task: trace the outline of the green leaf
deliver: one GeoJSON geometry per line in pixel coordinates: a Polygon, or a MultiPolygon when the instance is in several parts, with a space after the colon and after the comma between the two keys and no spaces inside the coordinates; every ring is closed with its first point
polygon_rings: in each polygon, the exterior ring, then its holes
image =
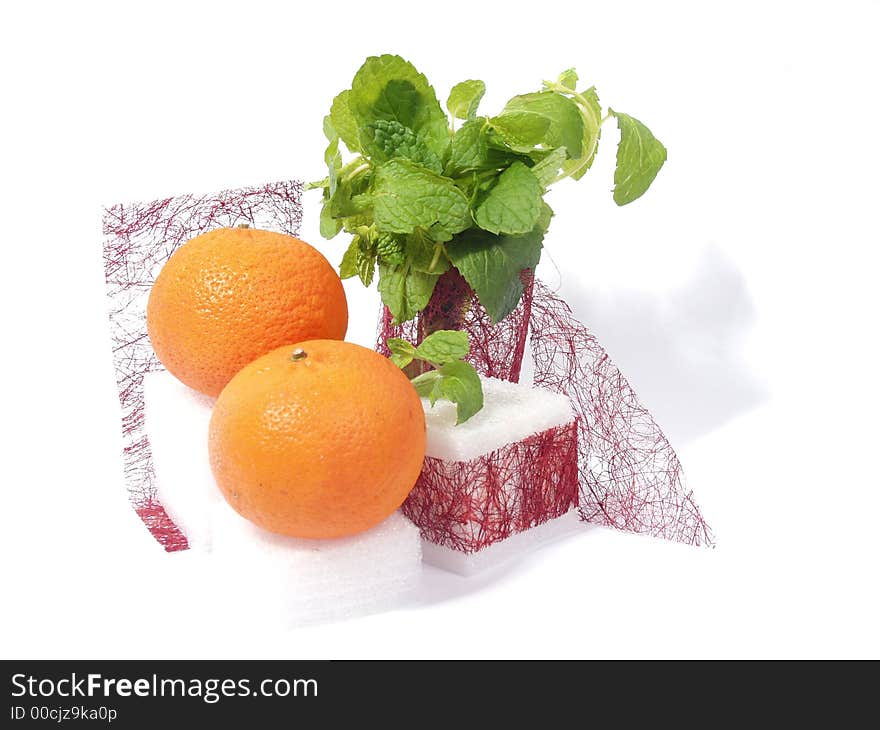
{"type": "Polygon", "coordinates": [[[559,147],[554,150],[535,165],[531,169],[532,174],[536,177],[542,187],[546,189],[557,177],[560,169],[567,160],[567,150],[563,147],[559,147]]]}
{"type": "Polygon", "coordinates": [[[559,84],[573,91],[576,89],[578,79],[578,75],[574,68],[569,68],[561,73],[558,78],[559,84]]]}
{"type": "Polygon", "coordinates": [[[376,168],[373,179],[372,199],[376,222],[383,231],[399,233],[411,233],[417,228],[453,235],[472,225],[467,197],[453,182],[409,161],[396,159],[376,168]]]}
{"type": "Polygon", "coordinates": [[[389,309],[393,318],[393,324],[400,324],[411,319],[427,305],[432,293],[438,277],[420,272],[413,271],[408,263],[395,266],[379,262],[379,278],[378,289],[383,302],[389,309]]]}
{"type": "Polygon", "coordinates": [[[432,406],[435,404],[436,400],[442,397],[439,388],[441,376],[438,370],[430,370],[422,374],[411,380],[412,385],[415,387],[416,391],[421,398],[428,398],[432,406]]]}
{"type": "Polygon", "coordinates": [[[621,134],[621,138],[617,153],[617,164],[614,176],[615,186],[613,196],[615,203],[620,206],[633,202],[646,192],[666,160],[667,152],[662,143],[656,139],[648,128],[634,117],[608,109],[610,113],[616,117],[621,134]]]}
{"type": "Polygon", "coordinates": [[[402,158],[410,160],[438,174],[442,172],[442,164],[436,154],[410,129],[396,121],[378,120],[366,125],[362,130],[361,139],[365,152],[371,156],[374,163],[382,163],[394,158],[402,158]]]}
{"type": "Polygon", "coordinates": [[[545,115],[526,110],[520,111],[511,111],[492,118],[490,122],[492,126],[510,148],[517,151],[525,152],[529,151],[546,139],[550,125],[550,121],[545,115]]]}
{"type": "Polygon", "coordinates": [[[369,287],[374,277],[377,260],[376,252],[374,248],[367,248],[362,245],[358,252],[357,263],[357,273],[362,283],[365,287],[369,287]]]}
{"type": "Polygon", "coordinates": [[[352,113],[349,102],[350,90],[342,92],[333,99],[329,116],[333,127],[338,135],[352,153],[361,151],[359,142],[358,125],[352,113]]]}
{"type": "Polygon", "coordinates": [[[330,167],[329,202],[329,211],[333,218],[344,218],[362,213],[366,210],[368,201],[362,197],[369,185],[372,174],[370,167],[359,157],[340,168],[330,167]]]}
{"type": "Polygon", "coordinates": [[[439,275],[444,273],[449,269],[450,263],[441,243],[434,240],[421,229],[417,229],[406,237],[405,252],[411,264],[413,270],[434,275],[439,275]]]}
{"type": "Polygon", "coordinates": [[[582,153],[583,137],[583,124],[582,117],[575,102],[567,97],[552,91],[542,91],[514,97],[508,102],[500,115],[494,119],[493,123],[505,117],[527,113],[537,115],[547,120],[547,129],[538,141],[549,148],[564,146],[572,158],[580,157],[582,153]]]}
{"type": "Polygon", "coordinates": [[[449,142],[448,120],[425,76],[419,73],[410,63],[395,54],[368,58],[353,79],[349,101],[351,111],[360,131],[373,122],[380,120],[394,121],[411,130],[423,139],[428,148],[440,159],[444,158],[449,142]]]}
{"type": "Polygon", "coordinates": [[[381,261],[388,264],[397,265],[401,264],[405,261],[406,255],[405,245],[398,237],[392,234],[381,233],[377,236],[376,241],[377,254],[381,261]]]}
{"type": "Polygon", "coordinates": [[[356,276],[358,272],[357,262],[359,253],[359,241],[357,237],[354,237],[343,256],[342,260],[339,267],[339,274],[341,279],[347,279],[356,276]]]}
{"type": "Polygon", "coordinates": [[[543,234],[547,232],[552,218],[555,214],[551,207],[546,202],[542,201],[541,211],[535,230],[539,231],[543,234]]]}
{"type": "Polygon", "coordinates": [[[365,211],[348,216],[342,218],[343,230],[349,233],[356,233],[360,228],[372,226],[374,222],[372,216],[371,211],[365,209],[365,211]]]}
{"type": "Polygon", "coordinates": [[[456,84],[450,92],[446,105],[451,115],[455,118],[465,120],[471,120],[475,118],[477,109],[486,89],[484,81],[479,80],[468,80],[456,84]]]}
{"type": "Polygon", "coordinates": [[[359,233],[353,236],[352,240],[343,257],[340,267],[340,278],[345,279],[357,275],[363,284],[368,287],[372,282],[374,276],[377,259],[376,246],[370,241],[368,229],[359,226],[359,233]]]}
{"type": "Polygon", "coordinates": [[[322,237],[329,240],[336,236],[342,228],[342,223],[333,217],[331,207],[331,202],[328,198],[323,204],[320,215],[320,233],[322,237]]]}
{"type": "Polygon", "coordinates": [[[469,352],[469,339],[467,333],[459,330],[437,330],[429,335],[415,348],[414,357],[428,362],[435,365],[444,365],[464,358],[469,352]]]}
{"type": "Polygon", "coordinates": [[[416,355],[416,348],[408,341],[398,338],[389,338],[386,343],[390,353],[390,360],[398,367],[402,369],[411,363],[416,355]]]}
{"type": "Polygon", "coordinates": [[[534,269],[540,259],[544,229],[539,226],[525,236],[496,236],[488,232],[471,229],[455,237],[446,247],[449,257],[468,283],[475,291],[494,324],[501,321],[516,307],[522,295],[521,272],[525,269],[534,269]]]}
{"type": "Polygon", "coordinates": [[[483,394],[481,380],[472,364],[459,360],[447,363],[438,369],[440,376],[439,382],[435,389],[439,389],[439,396],[456,403],[457,409],[457,416],[456,425],[462,424],[483,408],[483,394]]]}
{"type": "Polygon", "coordinates": [[[487,159],[487,143],[483,132],[486,122],[484,117],[466,122],[452,137],[449,160],[447,164],[447,175],[459,175],[466,171],[482,169],[487,159]]]}
{"type": "Polygon", "coordinates": [[[596,155],[601,132],[601,122],[602,118],[601,107],[595,87],[577,95],[579,110],[583,119],[584,131],[581,157],[566,161],[562,167],[563,174],[571,177],[575,180],[581,179],[591,166],[596,155]]]}
{"type": "Polygon", "coordinates": [[[496,184],[476,210],[474,217],[476,222],[480,227],[493,233],[518,235],[527,233],[533,229],[540,215],[543,191],[543,187],[539,180],[524,163],[516,161],[500,175],[496,184]]]}

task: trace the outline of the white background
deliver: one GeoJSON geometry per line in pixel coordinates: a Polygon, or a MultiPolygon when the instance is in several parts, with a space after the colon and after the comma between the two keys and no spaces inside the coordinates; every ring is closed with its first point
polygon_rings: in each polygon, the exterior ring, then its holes
{"type": "MultiPolygon", "coordinates": [[[[2,453],[0,655],[10,657],[521,657],[878,656],[877,313],[878,235],[878,3],[699,3],[337,2],[330,3],[5,3],[2,12],[2,316],[2,453]],[[205,606],[174,559],[158,550],[127,505],[122,485],[119,421],[104,297],[100,227],[101,204],[322,174],[321,117],[367,54],[399,52],[429,76],[441,97],[460,78],[485,78],[488,110],[573,64],[610,105],[643,119],[669,148],[669,161],[644,199],[618,210],[610,198],[615,131],[608,128],[600,161],[581,184],[562,183],[550,201],[557,212],[541,274],[575,304],[676,444],[698,501],[718,536],[717,550],[702,550],[596,529],[555,545],[486,580],[433,574],[429,599],[407,610],[286,634],[262,628],[260,617],[228,614],[222,605],[205,606]]],[[[378,300],[351,285],[352,339],[370,343],[378,300]]],[[[303,236],[338,262],[343,244],[318,239],[316,197],[307,198],[303,236]]]]}

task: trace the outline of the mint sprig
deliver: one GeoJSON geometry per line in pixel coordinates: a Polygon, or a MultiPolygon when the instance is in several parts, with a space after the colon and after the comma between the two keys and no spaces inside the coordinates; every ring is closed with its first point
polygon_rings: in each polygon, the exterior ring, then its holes
{"type": "Polygon", "coordinates": [[[645,193],[666,161],[666,149],[640,120],[609,108],[604,115],[595,86],[578,91],[579,78],[573,68],[565,71],[554,81],[545,81],[540,90],[515,96],[494,116],[479,113],[486,86],[481,80],[464,80],[453,87],[446,100],[447,116],[427,78],[398,55],[369,57],[353,78],[351,87],[337,95],[325,120],[327,177],[309,186],[322,189],[324,201],[320,220],[321,234],[330,239],[342,231],[354,236],[340,266],[342,276],[358,276],[368,287],[378,273],[378,289],[396,324],[412,319],[428,304],[438,277],[454,265],[474,290],[494,323],[514,310],[522,294],[520,271],[537,266],[552,213],[543,199],[549,187],[567,177],[578,181],[593,165],[604,123],[614,117],[620,132],[613,196],[617,205],[627,205],[645,193]],[[345,160],[343,147],[352,155],[345,160]]]}
{"type": "Polygon", "coordinates": [[[415,360],[429,364],[432,369],[418,375],[411,381],[420,397],[428,398],[432,406],[441,398],[456,403],[457,425],[465,422],[483,408],[483,393],[480,379],[474,367],[463,359],[469,351],[469,339],[467,333],[455,330],[438,330],[428,336],[417,346],[399,338],[389,338],[387,342],[391,361],[403,370],[415,360]]]}

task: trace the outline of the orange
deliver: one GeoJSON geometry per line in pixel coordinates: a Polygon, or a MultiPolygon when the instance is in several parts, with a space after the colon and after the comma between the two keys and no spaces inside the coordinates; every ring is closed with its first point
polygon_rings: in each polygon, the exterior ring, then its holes
{"type": "Polygon", "coordinates": [[[147,310],[148,333],[156,354],[166,369],[187,385],[210,396],[217,396],[234,374],[251,361],[281,345],[316,338],[343,339],[349,318],[342,283],[330,263],[315,249],[296,238],[279,233],[242,227],[217,229],[201,235],[182,245],[165,264],[151,290],[147,310]]]}
{"type": "Polygon", "coordinates": [[[415,390],[402,371],[380,354],[355,344],[331,340],[316,340],[280,347],[243,368],[224,389],[215,404],[209,427],[210,462],[215,479],[226,500],[239,514],[266,530],[285,535],[312,538],[332,538],[363,532],[391,515],[403,502],[418,478],[425,457],[426,434],[423,408],[415,390]]]}

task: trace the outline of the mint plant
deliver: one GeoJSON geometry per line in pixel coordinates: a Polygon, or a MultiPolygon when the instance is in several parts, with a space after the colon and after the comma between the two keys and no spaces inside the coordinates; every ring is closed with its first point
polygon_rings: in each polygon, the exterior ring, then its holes
{"type": "Polygon", "coordinates": [[[515,308],[522,294],[520,271],[537,266],[553,212],[543,199],[549,187],[565,178],[580,179],[594,162],[603,125],[613,117],[620,131],[612,198],[619,205],[626,205],[644,194],[666,160],[666,149],[639,120],[609,108],[604,115],[594,86],[577,92],[578,77],[573,68],[562,73],[556,81],[545,81],[541,90],[513,97],[496,116],[479,113],[486,85],[480,80],[466,80],[453,87],[447,99],[448,117],[426,77],[398,55],[370,56],[354,77],[350,88],[337,95],[325,120],[327,178],[308,186],[322,189],[321,234],[330,239],[343,231],[353,236],[339,268],[342,278],[357,276],[369,287],[378,272],[378,291],[397,324],[413,319],[427,305],[439,276],[454,266],[476,293],[494,323],[500,321],[515,308]]]}
{"type": "Polygon", "coordinates": [[[480,378],[475,368],[463,359],[469,352],[469,339],[467,333],[455,330],[439,330],[427,336],[417,347],[400,338],[389,338],[387,342],[391,361],[403,370],[415,360],[425,363],[432,368],[410,380],[420,396],[428,398],[432,406],[441,398],[456,403],[457,425],[468,420],[483,407],[483,393],[480,378]]]}

